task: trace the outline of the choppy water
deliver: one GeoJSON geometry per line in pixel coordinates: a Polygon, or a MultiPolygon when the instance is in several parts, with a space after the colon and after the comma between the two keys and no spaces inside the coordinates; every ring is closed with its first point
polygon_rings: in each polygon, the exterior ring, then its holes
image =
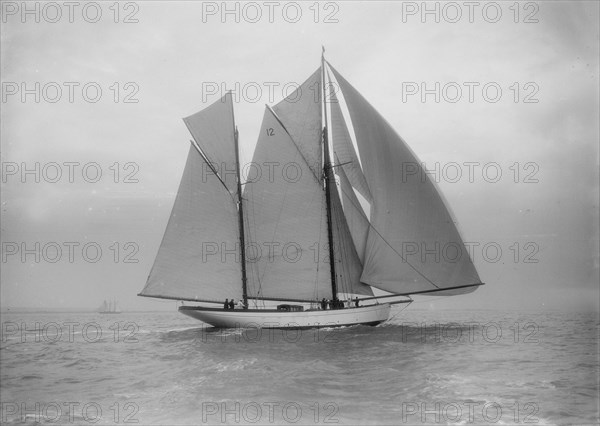
{"type": "Polygon", "coordinates": [[[2,342],[0,347],[2,423],[115,424],[396,424],[599,424],[598,341],[599,324],[597,314],[547,312],[543,313],[426,311],[408,308],[383,326],[299,331],[216,331],[178,313],[125,313],[117,315],[50,313],[8,313],[2,315],[2,342]]]}

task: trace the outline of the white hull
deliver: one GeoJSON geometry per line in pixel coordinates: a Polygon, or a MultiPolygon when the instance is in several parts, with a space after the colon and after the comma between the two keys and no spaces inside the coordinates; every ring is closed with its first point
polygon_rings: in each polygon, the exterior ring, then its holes
{"type": "Polygon", "coordinates": [[[296,312],[279,311],[268,309],[229,310],[191,306],[183,306],[178,309],[184,314],[219,328],[288,328],[293,329],[306,328],[336,327],[362,324],[369,325],[375,325],[387,321],[390,311],[390,304],[377,304],[363,307],[327,310],[311,310],[296,312]]]}

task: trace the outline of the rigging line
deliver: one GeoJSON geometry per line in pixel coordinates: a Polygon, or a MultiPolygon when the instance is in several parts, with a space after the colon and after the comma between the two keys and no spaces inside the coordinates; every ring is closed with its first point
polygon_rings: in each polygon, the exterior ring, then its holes
{"type": "Polygon", "coordinates": [[[325,197],[321,196],[323,189],[319,186],[312,196],[310,203],[313,206],[315,197],[317,197],[320,203],[319,210],[320,214],[319,227],[319,240],[315,242],[317,245],[316,254],[317,252],[317,271],[315,275],[314,287],[315,291],[316,297],[318,297],[319,284],[319,273],[321,261],[320,255],[321,251],[321,244],[323,233],[323,219],[326,217],[323,213],[325,209],[323,204],[326,202],[325,197]]]}
{"type": "MultiPolygon", "coordinates": [[[[372,224],[365,216],[365,220],[366,218],[370,228],[372,228],[377,234],[396,254],[406,263],[419,275],[436,288],[440,290],[440,287],[434,283],[422,273],[415,267],[396,250],[382,235],[372,224]]],[[[342,192],[348,197],[351,203],[357,210],[362,211],[362,208],[360,209],[356,206],[352,198],[348,195],[346,191],[342,188],[342,192]]]]}
{"type": "MultiPolygon", "coordinates": [[[[248,212],[246,209],[246,213],[244,216],[244,220],[246,225],[244,230],[247,232],[248,240],[253,242],[251,232],[250,222],[248,212]]],[[[249,261],[247,258],[247,262],[250,266],[248,269],[250,270],[250,274],[254,279],[255,273],[255,262],[249,261]]],[[[250,283],[251,288],[253,293],[256,293],[255,282],[253,278],[250,283]]],[[[252,210],[253,208],[253,203],[250,203],[252,210]]],[[[248,210],[248,203],[246,202],[246,206],[248,210]]]]}
{"type": "MultiPolygon", "coordinates": [[[[346,293],[349,294],[351,293],[351,285],[346,276],[344,276],[341,281],[343,286],[346,293]]],[[[342,260],[344,260],[347,259],[348,255],[348,248],[346,244],[340,242],[341,250],[344,254],[342,260]]],[[[343,228],[340,224],[338,232],[341,234],[343,228]]],[[[345,261],[347,265],[349,263],[347,260],[345,261]]],[[[344,271],[344,268],[342,268],[342,271],[344,271]]]]}
{"type": "MultiPolygon", "coordinates": [[[[253,270],[257,280],[258,284],[258,290],[257,294],[260,294],[262,291],[262,281],[261,277],[258,263],[258,259],[254,262],[254,266],[253,270]]],[[[250,229],[254,230],[254,238],[250,233],[250,237],[258,246],[256,235],[256,216],[254,206],[255,206],[254,197],[251,204],[252,210],[252,215],[253,227],[250,229]]],[[[264,306],[264,301],[263,304],[264,306]]]]}
{"type": "MultiPolygon", "coordinates": [[[[339,190],[345,194],[348,196],[348,194],[344,192],[341,182],[342,178],[341,173],[343,173],[345,180],[349,183],[352,188],[354,188],[351,183],[347,173],[343,167],[341,167],[339,172],[336,171],[335,174],[339,176],[340,180],[339,190]]],[[[365,220],[369,221],[363,208],[360,205],[360,209],[358,209],[365,220]]],[[[339,162],[339,158],[334,150],[334,155],[337,162],[339,162]]],[[[346,162],[348,163],[339,164],[339,167],[349,163],[353,163],[353,161],[346,162]]],[[[370,205],[372,201],[372,195],[370,201],[367,198],[367,201],[370,205]]],[[[340,202],[343,208],[342,198],[340,196],[340,202]]],[[[366,199],[362,193],[357,189],[358,192],[366,199]]],[[[353,197],[348,197],[351,199],[353,197]]],[[[366,181],[365,179],[365,183],[367,183],[366,181]]]]}
{"type": "MultiPolygon", "coordinates": [[[[250,207],[252,211],[252,226],[250,226],[250,222],[249,211],[247,210],[246,220],[248,225],[247,230],[250,241],[256,243],[256,234],[252,235],[252,231],[256,229],[256,223],[255,219],[256,215],[254,210],[255,204],[253,198],[251,203],[246,203],[246,205],[250,204],[250,207]]],[[[262,290],[262,285],[259,274],[258,267],[258,259],[252,262],[252,275],[257,280],[252,282],[252,288],[255,294],[259,294],[262,290]],[[258,283],[258,293],[255,285],[256,281],[258,283]]],[[[257,306],[256,301],[254,301],[255,306],[257,306]]]]}
{"type": "MultiPolygon", "coordinates": [[[[258,260],[256,263],[256,271],[257,279],[259,282],[259,290],[258,294],[260,294],[262,290],[262,279],[263,279],[266,272],[266,266],[265,264],[264,271],[261,271],[258,260]]],[[[253,221],[254,229],[256,230],[257,229],[256,224],[256,214],[254,208],[254,202],[252,203],[253,221]]],[[[258,245],[256,234],[255,234],[254,238],[254,242],[258,245]]],[[[261,247],[261,251],[262,253],[262,249],[261,247]]]]}
{"type": "MultiPolygon", "coordinates": [[[[351,238],[340,238],[338,242],[341,248],[340,249],[344,256],[342,260],[345,260],[348,265],[353,258],[352,253],[356,253],[356,259],[358,262],[362,271],[363,267],[362,263],[358,257],[358,253],[357,253],[347,220],[343,211],[343,205],[336,185],[335,195],[337,198],[337,205],[336,212],[338,232],[340,236],[345,234],[351,238]]],[[[344,279],[345,288],[347,293],[351,293],[353,287],[351,281],[344,279]]],[[[341,191],[341,185],[339,185],[340,189],[341,191]]]]}
{"type": "MultiPolygon", "coordinates": [[[[339,256],[340,262],[343,262],[347,264],[347,262],[344,262],[347,252],[347,248],[344,244],[341,235],[343,235],[343,228],[342,219],[340,216],[339,208],[335,208],[335,225],[338,237],[337,246],[337,253],[339,256]]],[[[341,267],[336,269],[336,271],[339,275],[339,281],[341,285],[343,293],[350,293],[346,279],[345,275],[341,275],[345,268],[341,267]]],[[[337,192],[337,188],[334,190],[337,192]]],[[[337,193],[335,194],[337,197],[337,193]]],[[[337,263],[337,257],[336,260],[337,263]]]]}
{"type": "MultiPolygon", "coordinates": [[[[336,224],[338,231],[338,235],[350,234],[350,229],[343,211],[343,204],[339,193],[342,189],[341,182],[339,186],[336,181],[335,193],[334,193],[337,198],[336,216],[337,220],[336,224]]],[[[340,252],[344,252],[344,257],[342,261],[346,260],[346,264],[348,264],[349,252],[356,249],[353,241],[349,242],[347,238],[345,245],[340,237],[338,243],[340,247],[340,252]]],[[[343,277],[342,281],[342,285],[344,288],[346,293],[350,294],[352,289],[352,284],[343,277]]],[[[334,151],[335,160],[339,162],[339,159],[334,151]]],[[[359,259],[361,270],[363,266],[359,259]]],[[[342,166],[339,164],[332,167],[342,166]]],[[[336,171],[335,175],[339,175],[336,171]]]]}
{"type": "MultiPolygon", "coordinates": [[[[317,257],[316,261],[317,265],[317,272],[314,285],[314,289],[315,299],[318,299],[319,294],[318,291],[318,279],[319,269],[321,261],[320,255],[321,239],[323,227],[323,215],[321,214],[319,224],[319,239],[317,247],[317,257]]],[[[324,197],[320,197],[321,204],[320,206],[320,210],[322,213],[323,209],[324,197]]],[[[314,256],[313,259],[314,261],[314,256]]]]}
{"type": "MultiPolygon", "coordinates": [[[[344,240],[344,259],[349,259],[352,258],[352,250],[355,248],[349,244],[355,244],[346,237],[344,240]]],[[[353,284],[350,280],[346,279],[345,282],[346,289],[346,293],[351,294],[352,292],[352,288],[353,284]]],[[[344,232],[347,236],[350,231],[348,229],[348,225],[344,226],[343,222],[340,226],[340,233],[344,232]]],[[[338,214],[343,216],[343,212],[340,211],[338,214]]],[[[350,273],[351,272],[347,271],[349,277],[351,277],[350,273]]],[[[355,259],[360,262],[357,255],[355,259]]],[[[351,263],[347,260],[346,260],[346,263],[351,263]]],[[[362,264],[360,269],[362,273],[362,264]]],[[[352,238],[352,236],[349,237],[352,238]]]]}
{"type": "MultiPolygon", "coordinates": [[[[336,164],[335,164],[331,166],[333,168],[343,166],[345,165],[354,163],[355,162],[351,160],[344,163],[336,164]]],[[[334,152],[334,156],[339,160],[335,151],[334,152]]]]}
{"type": "Polygon", "coordinates": [[[404,309],[409,308],[407,307],[415,301],[411,300],[410,302],[406,303],[406,305],[401,307],[401,309],[399,309],[397,313],[390,318],[389,317],[388,322],[392,320],[401,313],[404,309]]]}

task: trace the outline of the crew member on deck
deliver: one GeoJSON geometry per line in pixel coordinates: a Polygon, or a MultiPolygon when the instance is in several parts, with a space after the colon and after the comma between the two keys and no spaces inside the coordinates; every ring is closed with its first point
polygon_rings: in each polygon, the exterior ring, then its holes
{"type": "Polygon", "coordinates": [[[246,308],[242,300],[240,299],[237,304],[237,308],[241,309],[245,309],[246,308]]]}
{"type": "Polygon", "coordinates": [[[235,306],[233,298],[229,301],[229,308],[227,309],[234,310],[235,306]]]}
{"type": "Polygon", "coordinates": [[[359,307],[359,300],[357,296],[354,301],[355,307],[359,307]]]}
{"type": "Polygon", "coordinates": [[[321,302],[321,308],[322,310],[326,310],[327,308],[327,301],[324,297],[321,302]]]}
{"type": "Polygon", "coordinates": [[[226,310],[230,309],[229,308],[229,303],[227,298],[224,303],[223,309],[224,308],[226,310]]]}

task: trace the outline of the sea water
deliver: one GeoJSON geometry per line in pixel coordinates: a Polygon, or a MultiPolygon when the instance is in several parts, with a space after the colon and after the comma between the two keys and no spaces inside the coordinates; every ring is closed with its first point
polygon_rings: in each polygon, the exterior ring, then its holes
{"type": "Polygon", "coordinates": [[[400,424],[599,424],[598,347],[599,322],[597,313],[468,311],[430,311],[410,308],[402,311],[394,308],[391,321],[377,327],[361,326],[313,330],[216,330],[176,312],[151,312],[105,315],[94,313],[2,313],[2,342],[0,347],[2,424],[400,424]]]}

